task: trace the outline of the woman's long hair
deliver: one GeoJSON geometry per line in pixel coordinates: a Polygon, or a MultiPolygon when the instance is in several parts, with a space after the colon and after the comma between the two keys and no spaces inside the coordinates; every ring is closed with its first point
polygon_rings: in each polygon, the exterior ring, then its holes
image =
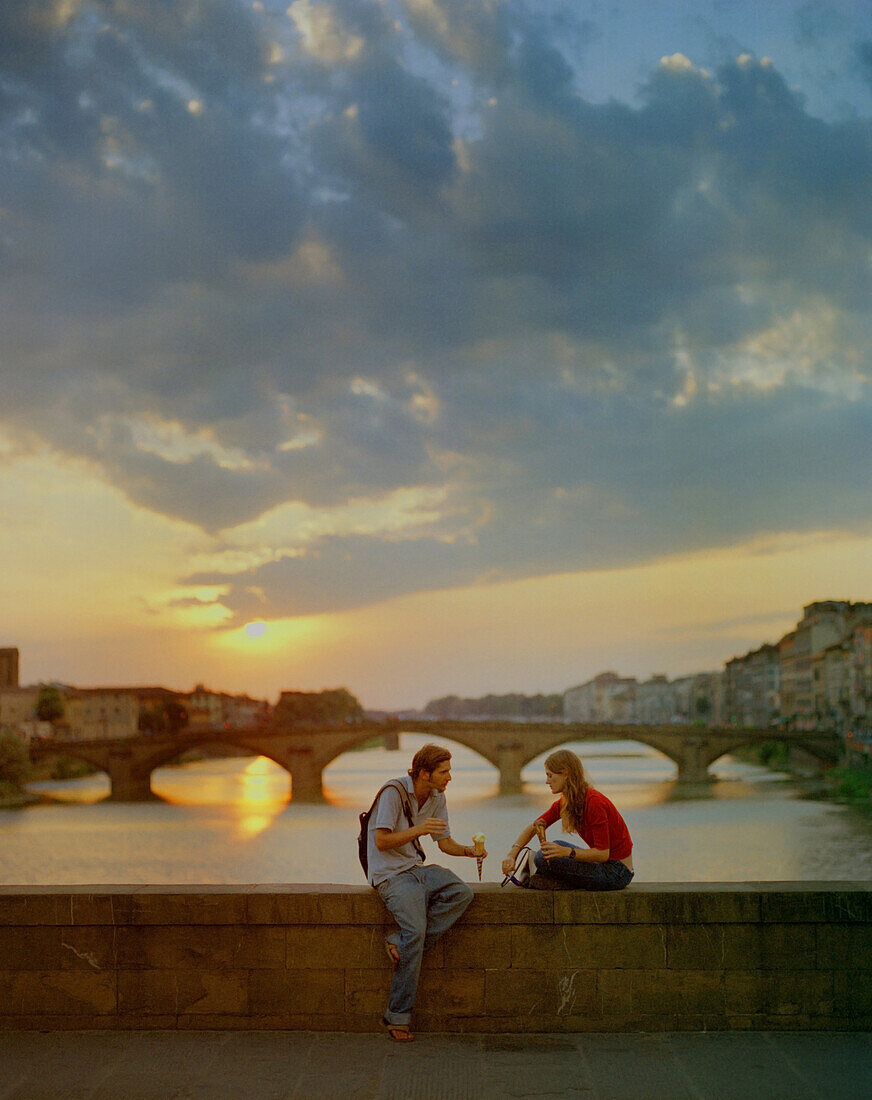
{"type": "Polygon", "coordinates": [[[583,824],[586,795],[589,787],[581,760],[575,753],[567,749],[560,749],[546,757],[545,766],[549,771],[566,776],[566,782],[561,797],[561,820],[564,832],[575,832],[580,834],[583,824]]]}

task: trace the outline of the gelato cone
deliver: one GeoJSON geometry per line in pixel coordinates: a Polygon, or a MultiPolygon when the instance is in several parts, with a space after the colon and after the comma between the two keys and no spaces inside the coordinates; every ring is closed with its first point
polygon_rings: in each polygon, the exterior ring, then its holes
{"type": "Polygon", "coordinates": [[[485,847],[485,834],[478,833],[473,835],[473,842],[475,851],[479,881],[481,881],[485,847]]]}
{"type": "Polygon", "coordinates": [[[546,839],[546,827],[540,822],[538,821],[533,824],[540,844],[544,843],[546,839]]]}

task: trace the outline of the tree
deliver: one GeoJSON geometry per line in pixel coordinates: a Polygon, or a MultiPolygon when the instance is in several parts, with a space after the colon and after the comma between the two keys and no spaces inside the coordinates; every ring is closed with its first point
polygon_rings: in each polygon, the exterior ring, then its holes
{"type": "Polygon", "coordinates": [[[174,735],[188,725],[189,718],[187,710],[177,699],[170,698],[162,703],[157,703],[149,707],[141,707],[138,719],[138,728],[140,732],[152,734],[169,733],[174,735]]]}
{"type": "Polygon", "coordinates": [[[38,720],[51,723],[58,721],[64,714],[64,706],[62,697],[59,690],[55,685],[47,684],[40,684],[35,709],[35,715],[38,720]]]}
{"type": "Polygon", "coordinates": [[[287,723],[332,724],[362,720],[363,709],[358,699],[344,687],[316,692],[283,691],[274,713],[274,720],[280,724],[287,723]]]}
{"type": "Polygon", "coordinates": [[[0,730],[0,784],[8,784],[20,790],[29,777],[30,771],[30,761],[28,751],[23,739],[7,726],[0,730]]]}

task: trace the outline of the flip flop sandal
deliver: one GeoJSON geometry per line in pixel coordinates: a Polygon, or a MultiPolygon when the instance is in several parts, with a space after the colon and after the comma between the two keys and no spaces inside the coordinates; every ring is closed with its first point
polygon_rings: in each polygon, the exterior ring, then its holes
{"type": "Polygon", "coordinates": [[[397,944],[387,938],[384,940],[385,950],[391,962],[393,968],[396,969],[399,962],[399,954],[397,944]]]}
{"type": "Polygon", "coordinates": [[[401,1043],[413,1042],[415,1038],[414,1034],[410,1031],[408,1025],[395,1025],[387,1024],[386,1027],[389,1038],[393,1041],[401,1043]]]}

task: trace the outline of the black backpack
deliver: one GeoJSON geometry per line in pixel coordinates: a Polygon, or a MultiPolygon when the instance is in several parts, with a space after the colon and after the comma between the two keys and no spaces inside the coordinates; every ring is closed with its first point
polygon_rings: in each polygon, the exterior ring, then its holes
{"type": "MultiPolygon", "coordinates": [[[[369,810],[359,814],[360,830],[358,837],[358,857],[364,873],[368,878],[368,834],[369,822],[381,795],[389,786],[398,790],[404,812],[410,827],[415,826],[414,818],[408,791],[405,785],[399,780],[391,780],[378,791],[369,810]]],[[[426,859],[424,851],[418,839],[416,837],[412,842],[422,862],[426,859]]]]}

